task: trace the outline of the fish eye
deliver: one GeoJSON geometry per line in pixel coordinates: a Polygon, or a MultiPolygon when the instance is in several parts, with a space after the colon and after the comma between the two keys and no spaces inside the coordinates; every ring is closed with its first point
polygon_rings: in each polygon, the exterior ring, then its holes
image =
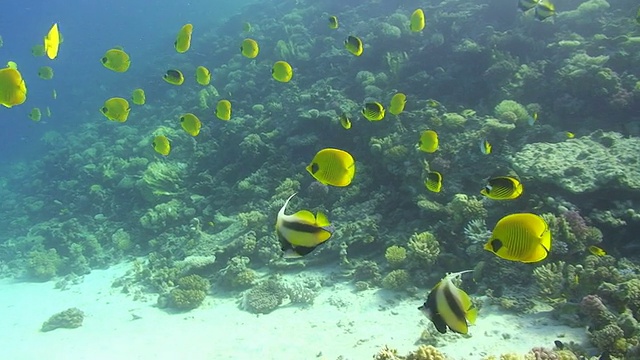
{"type": "Polygon", "coordinates": [[[180,117],[180,122],[184,122],[184,116],[182,117],[180,117]]]}
{"type": "Polygon", "coordinates": [[[486,192],[491,192],[492,188],[492,186],[488,185],[486,185],[485,188],[484,188],[486,192]]]}
{"type": "Polygon", "coordinates": [[[491,242],[491,244],[493,252],[495,252],[499,251],[500,247],[501,249],[503,245],[501,240],[497,239],[493,239],[491,242]]]}
{"type": "Polygon", "coordinates": [[[106,107],[102,107],[101,110],[101,112],[106,113],[108,112],[108,108],[106,107]]]}
{"type": "Polygon", "coordinates": [[[106,58],[108,57],[105,57],[101,58],[101,61],[103,64],[106,63],[108,59],[106,58]]]}
{"type": "Polygon", "coordinates": [[[156,141],[152,142],[152,146],[155,147],[156,147],[156,142],[154,142],[156,141]]]}
{"type": "Polygon", "coordinates": [[[317,163],[313,163],[311,167],[311,171],[314,175],[319,169],[319,165],[317,163]]]}

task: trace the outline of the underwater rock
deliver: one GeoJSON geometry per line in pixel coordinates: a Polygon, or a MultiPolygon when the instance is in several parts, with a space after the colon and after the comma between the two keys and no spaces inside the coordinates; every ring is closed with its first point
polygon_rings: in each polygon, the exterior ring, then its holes
{"type": "Polygon", "coordinates": [[[532,178],[532,180],[555,185],[575,194],[595,191],[604,188],[610,189],[615,188],[633,191],[640,191],[640,168],[638,164],[640,149],[640,138],[624,138],[621,133],[597,131],[588,136],[553,144],[547,143],[537,143],[525,145],[522,150],[510,157],[512,165],[520,175],[532,178]]]}
{"type": "Polygon", "coordinates": [[[74,307],[53,315],[48,320],[44,322],[41,328],[41,332],[46,332],[54,330],[60,328],[69,328],[67,329],[77,328],[81,326],[83,322],[84,317],[84,313],[79,309],[74,307]]]}

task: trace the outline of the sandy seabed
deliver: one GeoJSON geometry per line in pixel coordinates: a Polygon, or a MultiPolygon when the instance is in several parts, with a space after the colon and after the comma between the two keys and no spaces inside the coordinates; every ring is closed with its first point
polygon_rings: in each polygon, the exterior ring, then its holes
{"type": "MultiPolygon", "coordinates": [[[[171,313],[155,307],[155,296],[149,296],[149,302],[136,301],[111,284],[131,268],[131,263],[124,263],[105,270],[95,270],[80,283],[63,290],[55,289],[54,282],[28,283],[4,279],[0,281],[0,343],[0,359],[22,360],[41,359],[97,360],[106,359],[198,359],[218,360],[235,359],[350,360],[371,359],[384,344],[396,349],[403,355],[417,348],[416,342],[429,322],[417,309],[421,301],[401,299],[398,294],[377,290],[354,292],[352,286],[344,283],[322,288],[313,305],[308,307],[285,305],[269,314],[257,315],[239,309],[237,297],[208,296],[201,308],[185,313],[171,313]],[[72,307],[77,307],[86,314],[81,328],[40,332],[41,324],[52,315],[72,307]]],[[[470,328],[470,337],[454,336],[452,341],[437,348],[451,359],[482,359],[485,355],[512,352],[523,354],[535,346],[553,347],[553,340],[585,342],[585,331],[556,324],[544,313],[526,316],[506,314],[491,306],[481,308],[476,324],[470,328]]]]}

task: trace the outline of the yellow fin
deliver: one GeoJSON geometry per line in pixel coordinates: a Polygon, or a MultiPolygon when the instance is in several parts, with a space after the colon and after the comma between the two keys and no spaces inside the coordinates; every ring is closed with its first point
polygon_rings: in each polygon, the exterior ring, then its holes
{"type": "Polygon", "coordinates": [[[307,210],[301,210],[290,216],[297,218],[300,221],[304,222],[308,224],[315,224],[316,220],[314,214],[307,210]]]}
{"type": "Polygon", "coordinates": [[[317,212],[316,217],[316,224],[319,228],[320,227],[330,226],[330,223],[327,217],[324,213],[320,212],[317,212]]]}
{"type": "Polygon", "coordinates": [[[478,309],[474,307],[474,308],[469,309],[466,314],[466,317],[469,323],[471,324],[475,324],[476,318],[477,320],[478,309]]]}

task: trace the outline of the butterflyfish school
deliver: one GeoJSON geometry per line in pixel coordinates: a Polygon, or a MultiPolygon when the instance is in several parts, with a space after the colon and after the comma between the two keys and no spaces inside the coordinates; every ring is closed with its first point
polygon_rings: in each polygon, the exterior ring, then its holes
{"type": "Polygon", "coordinates": [[[555,15],[555,5],[549,0],[539,0],[535,7],[535,18],[539,20],[540,21],[542,21],[554,15],[555,15]]]}
{"type": "Polygon", "coordinates": [[[169,154],[171,150],[171,146],[170,142],[166,136],[162,135],[157,135],[159,136],[154,137],[152,144],[153,149],[158,153],[164,156],[170,155],[169,154]]]}
{"type": "Polygon", "coordinates": [[[35,122],[39,122],[41,120],[42,116],[41,110],[38,108],[33,108],[29,114],[29,118],[35,122]]]}
{"type": "Polygon", "coordinates": [[[352,54],[356,56],[361,56],[363,52],[363,44],[361,39],[355,36],[349,35],[345,41],[344,40],[344,45],[347,50],[352,54]]]}
{"type": "Polygon", "coordinates": [[[441,191],[442,185],[442,174],[436,171],[432,171],[427,174],[427,177],[425,181],[425,187],[430,191],[435,192],[437,193],[441,191]]]}
{"type": "Polygon", "coordinates": [[[383,105],[378,102],[370,102],[366,103],[361,112],[366,119],[370,121],[380,121],[384,119],[385,114],[385,110],[383,105]]]}
{"type": "Polygon", "coordinates": [[[211,74],[209,70],[206,67],[202,66],[198,66],[196,70],[196,79],[197,83],[203,86],[209,85],[211,78],[211,74]]]}
{"type": "Polygon", "coordinates": [[[185,24],[180,30],[177,35],[174,45],[175,48],[178,53],[184,53],[189,50],[190,46],[193,29],[193,24],[185,24]]]}
{"type": "Polygon", "coordinates": [[[391,114],[395,115],[399,115],[404,109],[406,102],[406,95],[402,93],[396,93],[392,98],[390,102],[389,111],[391,114]]]}
{"type": "Polygon", "coordinates": [[[285,83],[290,81],[293,75],[293,70],[289,63],[285,61],[276,61],[273,66],[271,72],[273,78],[278,81],[285,83]]]}
{"type": "Polygon", "coordinates": [[[101,62],[104,67],[115,72],[126,72],[128,69],[131,63],[129,55],[121,49],[115,48],[106,51],[105,55],[101,58],[101,62]]]}
{"type": "Polygon", "coordinates": [[[163,75],[163,79],[168,83],[175,85],[182,85],[184,81],[184,77],[181,71],[174,69],[169,69],[171,70],[167,70],[165,74],[163,75]]]}
{"type": "Polygon", "coordinates": [[[8,67],[0,70],[0,104],[8,108],[25,103],[27,92],[26,84],[19,70],[8,67]]]}
{"type": "Polygon", "coordinates": [[[125,122],[127,119],[130,112],[130,106],[127,100],[123,98],[118,97],[114,97],[105,101],[104,105],[100,110],[103,115],[108,119],[112,121],[121,122],[125,122]]]}
{"type": "Polygon", "coordinates": [[[276,226],[276,233],[285,257],[298,257],[306,255],[313,251],[318,246],[330,239],[334,230],[327,218],[322,212],[317,212],[316,215],[307,210],[301,210],[291,215],[286,215],[285,212],[288,204],[295,193],[287,199],[277,215],[276,226]]]}
{"type": "Polygon", "coordinates": [[[316,180],[323,184],[339,187],[349,186],[355,174],[355,161],[351,155],[347,152],[339,149],[330,148],[326,148],[321,150],[316,154],[311,162],[306,169],[316,180]]]}
{"type": "Polygon", "coordinates": [[[248,38],[244,39],[242,43],[240,48],[242,55],[251,59],[256,58],[259,52],[259,48],[258,44],[255,40],[248,38]]]}
{"type": "Polygon", "coordinates": [[[410,20],[410,30],[413,32],[419,32],[423,30],[425,26],[425,17],[424,13],[422,9],[416,9],[412,14],[410,20]]]}
{"type": "Polygon", "coordinates": [[[49,80],[53,78],[54,74],[53,70],[51,67],[47,66],[43,66],[39,68],[38,72],[38,76],[42,79],[49,80]]]}
{"type": "Polygon", "coordinates": [[[439,145],[439,141],[438,136],[436,132],[432,130],[427,130],[422,133],[418,144],[418,148],[422,151],[428,153],[433,153],[437,150],[439,145]]]}
{"type": "Polygon", "coordinates": [[[447,328],[455,332],[462,334],[468,334],[468,324],[474,324],[477,317],[477,308],[473,306],[470,297],[462,290],[457,287],[453,284],[453,280],[460,277],[464,273],[472,271],[468,270],[446,275],[442,280],[435,285],[428,295],[426,302],[418,308],[421,311],[430,319],[438,331],[443,334],[447,332],[447,328]]]}
{"type": "Polygon", "coordinates": [[[347,130],[351,129],[352,125],[351,121],[348,116],[344,113],[342,113],[339,118],[340,123],[343,128],[347,130]]]}
{"type": "Polygon", "coordinates": [[[146,101],[146,98],[144,90],[140,88],[138,88],[133,90],[132,95],[132,102],[137,105],[144,105],[146,101]]]}
{"type": "Polygon", "coordinates": [[[54,23],[47,34],[44,38],[44,49],[49,59],[54,59],[57,57],[61,40],[59,31],[57,23],[54,23]]]}
{"type": "Polygon", "coordinates": [[[186,113],[181,116],[180,119],[181,126],[185,132],[194,137],[198,135],[200,131],[202,125],[200,121],[197,116],[191,113],[186,113]]]}
{"type": "Polygon", "coordinates": [[[537,262],[543,260],[548,254],[551,248],[551,234],[548,225],[544,219],[538,215],[529,213],[518,213],[505,216],[499,220],[493,230],[492,235],[488,242],[485,244],[484,249],[493,253],[499,257],[508,260],[526,263],[537,262]]]}
{"type": "Polygon", "coordinates": [[[517,178],[510,176],[500,176],[489,179],[486,185],[480,192],[484,196],[494,200],[510,200],[518,198],[523,192],[523,186],[517,178]]]}
{"type": "Polygon", "coordinates": [[[329,16],[328,23],[329,28],[332,29],[337,29],[339,26],[338,18],[335,16],[329,16]]]}
{"type": "Polygon", "coordinates": [[[216,108],[216,118],[217,116],[220,120],[224,120],[226,121],[230,120],[232,108],[231,107],[231,102],[228,100],[223,100],[225,99],[218,101],[216,108]]]}

